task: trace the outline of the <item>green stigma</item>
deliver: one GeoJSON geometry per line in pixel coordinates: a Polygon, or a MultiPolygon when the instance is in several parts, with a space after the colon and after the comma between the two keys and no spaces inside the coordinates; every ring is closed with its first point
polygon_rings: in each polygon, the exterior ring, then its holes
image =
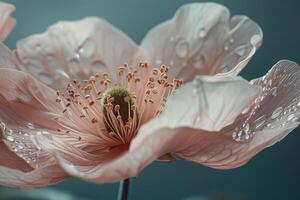
{"type": "Polygon", "coordinates": [[[132,120],[135,110],[133,96],[129,91],[124,88],[120,87],[112,87],[105,92],[103,100],[103,111],[105,120],[104,120],[106,127],[108,131],[114,131],[111,129],[114,129],[114,124],[111,122],[114,120],[111,115],[112,111],[114,115],[119,121],[121,119],[124,125],[128,123],[131,118],[132,120]]]}

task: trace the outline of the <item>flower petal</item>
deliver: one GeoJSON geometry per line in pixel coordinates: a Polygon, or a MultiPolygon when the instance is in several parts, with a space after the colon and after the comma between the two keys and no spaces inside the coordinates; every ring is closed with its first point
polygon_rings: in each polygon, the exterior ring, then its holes
{"type": "Polygon", "coordinates": [[[10,168],[0,166],[0,185],[4,185],[10,187],[16,187],[24,189],[31,189],[39,187],[43,187],[51,185],[56,184],[68,178],[68,175],[65,174],[57,164],[53,165],[44,166],[28,172],[24,172],[10,168]]]}
{"type": "Polygon", "coordinates": [[[79,78],[81,80],[87,79],[91,75],[96,72],[101,72],[105,71],[111,73],[114,80],[117,68],[125,63],[131,63],[138,49],[134,42],[121,32],[105,21],[101,19],[91,17],[76,22],[62,21],[50,26],[46,32],[41,34],[35,35],[22,40],[17,43],[17,54],[22,64],[27,68],[28,72],[32,74],[45,83],[55,89],[64,88],[69,79],[79,78]]]}
{"type": "Polygon", "coordinates": [[[298,120],[300,116],[299,108],[300,110],[300,68],[296,63],[286,60],[282,60],[275,64],[269,72],[264,77],[250,81],[252,84],[260,87],[262,91],[252,104],[248,111],[240,114],[237,118],[234,123],[223,129],[227,132],[232,130],[232,137],[238,141],[246,141],[252,138],[257,143],[267,140],[272,143],[285,136],[299,124],[298,120]]]}
{"type": "Polygon", "coordinates": [[[225,126],[231,124],[240,113],[248,108],[251,103],[258,95],[260,91],[260,88],[249,84],[249,83],[240,77],[227,77],[225,78],[217,76],[197,76],[193,82],[186,83],[185,85],[176,91],[175,95],[169,97],[167,100],[166,106],[162,114],[160,115],[159,126],[174,127],[183,126],[189,126],[211,131],[219,131],[225,126]],[[176,107],[176,110],[172,109],[176,107]]]}
{"type": "Polygon", "coordinates": [[[161,24],[153,28],[146,36],[141,45],[147,58],[155,65],[163,64],[168,65],[173,69],[170,72],[171,78],[181,78],[187,81],[192,80],[195,75],[212,75],[216,74],[237,75],[247,63],[260,45],[262,38],[262,32],[259,26],[246,16],[233,16],[231,19],[228,9],[216,3],[193,3],[181,7],[172,19],[161,24]]]}
{"type": "MultiPolygon", "coordinates": [[[[178,126],[172,124],[168,126],[164,122],[164,118],[170,118],[172,116],[168,110],[171,107],[166,106],[166,113],[145,125],[141,128],[140,133],[144,133],[138,136],[134,142],[135,145],[142,145],[145,141],[155,137],[159,137],[163,132],[167,131],[170,138],[176,137],[180,142],[170,152],[184,158],[213,168],[222,169],[228,169],[238,167],[248,162],[251,158],[264,149],[278,142],[299,125],[300,110],[300,81],[300,68],[296,63],[289,61],[280,61],[273,67],[267,75],[262,78],[252,81],[253,85],[261,87],[262,91],[246,110],[239,115],[233,123],[216,132],[209,132],[202,130],[202,126],[198,126],[191,127],[188,123],[183,123],[180,119],[178,126]]],[[[232,96],[232,98],[238,98],[238,96],[232,96]]],[[[177,103],[177,108],[181,105],[177,103]]],[[[186,116],[177,116],[179,117],[183,118],[186,116]]],[[[170,146],[173,143],[169,142],[170,146]]]]}
{"type": "Polygon", "coordinates": [[[46,165],[51,155],[46,152],[40,151],[39,147],[33,143],[31,138],[41,132],[51,130],[56,130],[58,125],[53,119],[54,115],[59,112],[59,108],[55,105],[55,92],[51,89],[44,85],[39,83],[28,74],[11,69],[0,68],[0,120],[1,138],[8,148],[18,156],[27,162],[33,167],[37,167],[41,165],[46,165]]]}
{"type": "Polygon", "coordinates": [[[32,167],[26,163],[23,159],[19,158],[16,154],[9,150],[6,145],[2,142],[2,133],[0,136],[1,141],[0,142],[0,158],[1,156],[0,162],[0,166],[5,167],[11,168],[13,169],[17,169],[21,171],[26,172],[32,170],[32,167]]]}
{"type": "Polygon", "coordinates": [[[100,149],[101,145],[99,137],[91,138],[86,140],[87,137],[93,135],[81,133],[80,140],[72,134],[41,134],[35,137],[35,141],[40,147],[42,149],[53,154],[59,154],[73,164],[79,165],[90,166],[94,166],[98,164],[107,160],[111,159],[123,152],[116,152],[114,151],[106,152],[100,149]]]}
{"type": "Polygon", "coordinates": [[[0,43],[0,68],[4,68],[19,69],[18,61],[13,52],[7,47],[4,44],[0,43]]]}
{"type": "Polygon", "coordinates": [[[75,165],[64,158],[58,154],[57,156],[61,165],[64,169],[67,172],[71,175],[85,180],[94,183],[109,183],[132,177],[138,176],[142,169],[143,169],[153,161],[171,151],[178,142],[177,138],[171,136],[174,136],[167,132],[163,132],[158,135],[157,133],[154,137],[148,137],[144,138],[143,142],[136,145],[134,143],[130,148],[130,150],[122,155],[111,161],[106,162],[101,164],[97,166],[81,166],[75,165]]]}
{"type": "Polygon", "coordinates": [[[3,42],[8,35],[11,31],[15,25],[16,24],[15,19],[10,16],[11,14],[15,9],[15,7],[11,4],[6,3],[2,2],[0,2],[0,42],[3,42]]]}

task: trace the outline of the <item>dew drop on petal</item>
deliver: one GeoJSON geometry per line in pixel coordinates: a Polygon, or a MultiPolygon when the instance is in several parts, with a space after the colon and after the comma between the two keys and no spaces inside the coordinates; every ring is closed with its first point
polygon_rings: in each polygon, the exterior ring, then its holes
{"type": "Polygon", "coordinates": [[[186,56],[187,56],[188,52],[188,50],[189,46],[187,41],[183,39],[181,39],[177,42],[176,47],[176,52],[177,56],[182,58],[186,56]]]}
{"type": "Polygon", "coordinates": [[[4,122],[0,122],[0,129],[4,129],[5,127],[5,123],[4,122]]]}
{"type": "Polygon", "coordinates": [[[81,54],[79,55],[81,55],[85,57],[89,57],[92,56],[93,52],[94,54],[95,48],[95,43],[91,40],[90,39],[86,41],[85,42],[83,45],[84,46],[77,51],[81,54]]]}
{"type": "Polygon", "coordinates": [[[13,142],[14,142],[14,137],[10,135],[9,134],[6,138],[8,141],[13,142]]]}
{"type": "Polygon", "coordinates": [[[277,96],[277,87],[273,87],[270,91],[270,92],[273,96],[277,96]]]}
{"type": "Polygon", "coordinates": [[[76,52],[73,56],[73,58],[71,60],[74,62],[79,62],[79,61],[81,58],[80,53],[76,52]]]}
{"type": "Polygon", "coordinates": [[[225,43],[224,50],[227,51],[229,50],[229,46],[226,44],[225,43]]]}
{"type": "Polygon", "coordinates": [[[56,69],[56,73],[61,76],[65,78],[70,79],[70,77],[64,70],[60,69],[56,69]]]}
{"type": "Polygon", "coordinates": [[[206,36],[206,32],[205,28],[200,28],[198,34],[199,38],[204,38],[206,36]]]}
{"type": "Polygon", "coordinates": [[[255,128],[257,129],[261,127],[265,124],[267,116],[266,118],[266,115],[262,115],[262,116],[256,119],[255,122],[255,128]]]}
{"type": "Polygon", "coordinates": [[[249,124],[247,123],[245,126],[244,130],[247,134],[249,132],[250,128],[249,124]]]}
{"type": "Polygon", "coordinates": [[[35,128],[33,124],[31,123],[27,123],[27,125],[26,126],[30,129],[34,129],[35,128]]]}
{"type": "Polygon", "coordinates": [[[283,108],[281,107],[277,107],[273,112],[271,118],[273,119],[277,119],[275,118],[279,117],[283,110],[283,108]]]}
{"type": "Polygon", "coordinates": [[[294,115],[296,114],[291,114],[287,117],[287,121],[292,122],[297,120],[298,118],[294,115]]]}

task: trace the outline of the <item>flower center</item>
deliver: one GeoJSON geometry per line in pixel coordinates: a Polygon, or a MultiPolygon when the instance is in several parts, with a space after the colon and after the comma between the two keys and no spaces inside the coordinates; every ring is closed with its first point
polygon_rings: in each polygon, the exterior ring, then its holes
{"type": "Polygon", "coordinates": [[[115,86],[107,90],[104,95],[103,101],[103,105],[104,122],[106,127],[108,131],[113,132],[125,132],[122,134],[126,134],[127,132],[131,132],[136,129],[138,122],[138,116],[137,109],[134,103],[133,95],[128,91],[124,88],[115,86]]]}
{"type": "Polygon", "coordinates": [[[62,126],[56,131],[60,131],[75,135],[80,139],[84,138],[89,133],[101,138],[103,142],[103,149],[117,146],[121,144],[128,144],[136,135],[140,126],[161,113],[167,98],[170,95],[182,84],[182,80],[174,79],[171,83],[168,79],[168,72],[169,68],[163,65],[159,68],[151,67],[145,62],[141,62],[137,67],[132,68],[125,64],[117,69],[116,74],[110,74],[106,72],[93,74],[89,79],[82,82],[74,80],[67,85],[65,92],[57,91],[57,97],[56,102],[61,104],[63,116],[56,118],[57,122],[62,126]]]}

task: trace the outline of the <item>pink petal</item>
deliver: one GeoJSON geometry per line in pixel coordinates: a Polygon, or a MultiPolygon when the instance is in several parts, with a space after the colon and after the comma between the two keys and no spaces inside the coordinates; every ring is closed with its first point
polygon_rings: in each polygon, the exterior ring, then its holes
{"type": "MultiPolygon", "coordinates": [[[[121,32],[105,21],[101,19],[91,17],[76,22],[62,21],[50,26],[45,33],[35,35],[22,40],[17,43],[17,54],[22,64],[26,67],[27,71],[37,77],[39,80],[56,89],[61,88],[65,88],[67,82],[74,78],[78,78],[81,80],[86,79],[95,72],[101,72],[106,71],[115,76],[117,68],[125,63],[132,63],[133,57],[137,52],[137,47],[134,42],[121,32]]],[[[113,80],[116,77],[112,76],[113,80]]]]}
{"type": "Polygon", "coordinates": [[[19,69],[18,65],[18,61],[15,56],[13,52],[7,47],[4,44],[0,43],[0,68],[4,68],[19,69]]]}
{"type": "Polygon", "coordinates": [[[143,169],[153,161],[171,151],[178,142],[177,138],[171,137],[174,135],[162,132],[160,135],[156,134],[155,137],[148,137],[144,138],[143,142],[138,144],[137,145],[133,144],[128,152],[125,153],[121,156],[116,157],[116,159],[101,164],[97,166],[83,166],[75,165],[64,158],[57,154],[59,160],[62,167],[71,175],[93,183],[109,183],[132,177],[138,176],[142,169],[143,169]]]}
{"type": "Polygon", "coordinates": [[[15,7],[11,4],[6,3],[2,2],[0,2],[0,42],[3,42],[8,35],[12,30],[15,25],[16,24],[15,19],[10,16],[11,14],[15,9],[15,7]]]}
{"type": "Polygon", "coordinates": [[[99,148],[99,143],[102,142],[101,138],[87,132],[82,131],[81,124],[75,124],[71,121],[66,124],[72,126],[72,131],[67,133],[57,131],[57,129],[63,129],[62,125],[58,123],[54,118],[58,118],[67,121],[63,115],[63,107],[55,101],[57,97],[55,91],[39,82],[30,75],[16,70],[0,68],[0,126],[3,131],[3,138],[6,145],[21,158],[27,161],[32,167],[37,168],[43,165],[49,165],[48,160],[53,157],[55,151],[62,153],[75,163],[90,165],[99,163],[111,156],[110,152],[104,155],[94,154],[88,152],[96,152],[99,148]]]}
{"type": "Polygon", "coordinates": [[[259,26],[250,19],[245,16],[234,16],[230,19],[230,14],[227,8],[215,3],[193,3],[181,7],[172,19],[157,26],[150,30],[141,44],[141,48],[145,51],[146,57],[155,65],[165,64],[171,66],[170,74],[171,78],[175,77],[184,79],[185,81],[192,80],[194,76],[198,74],[205,75],[223,74],[230,75],[235,75],[239,73],[247,63],[261,44],[262,36],[262,32],[259,26]]]}
{"type": "Polygon", "coordinates": [[[60,167],[55,164],[56,165],[50,165],[41,167],[28,172],[24,172],[10,168],[0,166],[0,185],[4,185],[10,187],[16,187],[24,189],[31,189],[39,187],[43,187],[56,184],[68,178],[68,176],[62,171],[60,167]]]}
{"type": "Polygon", "coordinates": [[[75,165],[94,166],[104,162],[113,158],[120,155],[123,151],[118,152],[114,151],[105,152],[101,151],[99,143],[101,142],[100,137],[87,140],[84,140],[90,135],[83,133],[79,136],[82,137],[80,140],[72,134],[41,134],[35,137],[35,141],[40,147],[42,149],[53,154],[59,154],[75,165]],[[96,148],[98,143],[98,149],[96,148]]]}
{"type": "Polygon", "coordinates": [[[40,149],[32,139],[44,133],[53,131],[57,126],[52,117],[56,116],[60,109],[55,105],[55,91],[40,83],[28,74],[11,69],[0,68],[0,140],[0,154],[1,158],[0,163],[0,185],[15,187],[28,188],[39,187],[59,182],[66,178],[66,174],[57,164],[55,158],[51,154],[40,149]]]}
{"type": "MultiPolygon", "coordinates": [[[[150,122],[142,127],[138,136],[134,142],[134,146],[142,145],[145,141],[155,137],[163,137],[166,131],[169,138],[177,138],[177,144],[173,141],[168,144],[174,147],[170,152],[186,159],[211,167],[221,169],[228,169],[238,167],[248,162],[251,158],[264,149],[278,142],[299,125],[299,116],[300,99],[299,86],[300,69],[297,64],[290,61],[280,61],[273,67],[267,75],[262,78],[253,81],[253,85],[260,86],[262,90],[255,100],[246,107],[249,107],[239,114],[233,123],[216,132],[207,132],[201,123],[201,119],[193,124],[184,123],[184,118],[190,114],[177,115],[178,122],[174,122],[175,117],[170,114],[168,105],[167,103],[166,111],[163,115],[150,122]],[[169,125],[164,118],[169,118],[169,125]]],[[[237,110],[231,110],[223,109],[222,115],[227,113],[231,118],[231,112],[237,112],[237,110]]],[[[178,98],[177,108],[185,105],[179,103],[184,102],[178,98]]],[[[230,104],[238,102],[233,100],[229,102],[223,107],[231,106],[230,104]]],[[[231,99],[237,99],[243,101],[238,94],[231,99]]],[[[174,101],[172,105],[174,109],[174,101]]],[[[189,101],[187,105],[191,105],[189,101]]]]}
{"type": "Polygon", "coordinates": [[[25,73],[11,69],[0,68],[0,120],[1,138],[11,151],[24,160],[29,163],[32,167],[36,167],[47,164],[48,160],[51,156],[49,153],[40,151],[39,147],[32,142],[31,137],[37,135],[38,133],[50,130],[56,130],[58,125],[53,119],[54,115],[60,111],[55,103],[55,92],[51,89],[39,83],[29,75],[25,73]]]}
{"type": "Polygon", "coordinates": [[[25,172],[33,170],[32,169],[32,167],[26,163],[23,159],[19,158],[16,154],[9,150],[6,145],[2,142],[2,133],[0,136],[1,141],[0,142],[0,158],[1,156],[0,162],[0,166],[6,167],[14,169],[17,169],[25,172]]]}
{"type": "Polygon", "coordinates": [[[158,127],[165,126],[169,127],[188,126],[195,127],[211,131],[219,131],[225,126],[231,124],[242,111],[247,110],[249,106],[259,94],[260,88],[249,84],[247,81],[239,77],[226,77],[226,78],[215,76],[198,76],[193,80],[195,81],[184,84],[181,88],[176,91],[175,95],[169,97],[165,108],[163,112],[159,117],[159,121],[158,127]]]}
{"type": "Polygon", "coordinates": [[[300,92],[299,94],[300,84],[299,80],[300,76],[300,67],[294,62],[286,60],[282,60],[275,64],[269,72],[264,77],[257,79],[251,81],[251,84],[261,87],[262,91],[253,103],[248,111],[243,113],[237,117],[236,121],[231,125],[223,129],[227,131],[234,129],[242,132],[241,136],[235,135],[237,137],[233,137],[238,141],[245,141],[253,137],[253,139],[257,144],[266,140],[272,140],[271,144],[278,141],[278,137],[284,137],[299,124],[298,120],[300,113],[299,114],[300,102],[300,92]],[[263,133],[267,131],[267,134],[263,133]],[[255,140],[259,138],[259,140],[255,140]]]}

